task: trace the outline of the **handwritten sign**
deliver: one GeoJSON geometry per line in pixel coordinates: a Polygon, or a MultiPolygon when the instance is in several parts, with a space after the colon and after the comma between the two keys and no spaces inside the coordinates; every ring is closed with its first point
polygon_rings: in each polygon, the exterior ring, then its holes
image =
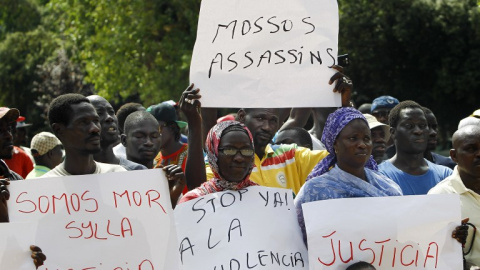
{"type": "Polygon", "coordinates": [[[338,30],[338,8],[336,0],[227,0],[202,0],[196,41],[190,69],[190,80],[202,90],[202,107],[238,107],[249,108],[262,107],[266,108],[285,107],[341,107],[340,95],[332,93],[333,87],[327,83],[335,71],[328,67],[337,64],[338,30]]]}
{"type": "Polygon", "coordinates": [[[160,169],[128,172],[64,177],[12,182],[9,188],[11,195],[9,205],[10,222],[30,222],[36,224],[37,230],[35,238],[36,245],[40,246],[47,257],[45,269],[114,269],[118,270],[135,269],[142,270],[179,269],[178,251],[176,253],[176,237],[173,214],[165,175],[160,169]]]}
{"type": "Polygon", "coordinates": [[[232,270],[247,269],[308,269],[307,251],[302,239],[296,216],[291,190],[261,187],[249,187],[249,188],[236,191],[228,191],[211,194],[178,205],[175,209],[175,214],[180,256],[184,269],[232,270]]]}
{"type": "Polygon", "coordinates": [[[388,269],[437,269],[441,270],[462,269],[462,253],[461,246],[451,235],[455,227],[459,225],[461,220],[460,211],[460,201],[457,195],[428,195],[424,196],[414,196],[342,199],[312,202],[302,205],[306,224],[310,264],[310,269],[326,269],[343,270],[346,266],[359,261],[365,261],[372,264],[377,270],[388,269]]]}
{"type": "Polygon", "coordinates": [[[9,223],[0,223],[0,269],[30,270],[35,269],[33,261],[31,257],[30,245],[34,244],[35,225],[28,223],[19,223],[15,224],[9,223]]]}

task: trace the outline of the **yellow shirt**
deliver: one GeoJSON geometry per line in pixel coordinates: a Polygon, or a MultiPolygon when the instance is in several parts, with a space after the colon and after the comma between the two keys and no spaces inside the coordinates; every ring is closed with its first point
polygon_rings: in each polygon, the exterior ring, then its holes
{"type": "MultiPolygon", "coordinates": [[[[295,194],[297,194],[309,174],[318,162],[328,155],[328,152],[324,150],[313,151],[307,148],[299,147],[295,144],[272,145],[268,144],[266,147],[264,156],[261,160],[255,153],[255,166],[250,176],[250,180],[262,186],[292,189],[295,194]]],[[[213,174],[207,163],[207,179],[213,178],[213,174]]]]}
{"type": "MultiPolygon", "coordinates": [[[[451,176],[448,177],[439,183],[428,192],[428,194],[459,194],[461,202],[461,213],[462,219],[469,218],[469,223],[471,223],[480,229],[480,195],[465,187],[458,172],[458,165],[454,170],[451,176]]],[[[466,261],[475,265],[480,266],[480,238],[478,230],[473,243],[473,248],[469,254],[465,256],[466,261]]],[[[473,235],[473,229],[469,226],[468,235],[464,251],[467,251],[470,247],[473,235]]]]}

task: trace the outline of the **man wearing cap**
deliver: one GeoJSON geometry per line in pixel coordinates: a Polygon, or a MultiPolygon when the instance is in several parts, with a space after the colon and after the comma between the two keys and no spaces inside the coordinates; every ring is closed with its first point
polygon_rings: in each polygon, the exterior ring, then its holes
{"type": "Polygon", "coordinates": [[[62,144],[55,135],[49,132],[41,132],[33,137],[31,143],[31,150],[35,160],[35,165],[33,170],[27,175],[26,179],[38,178],[57,166],[62,162],[63,158],[62,144]]]}
{"type": "Polygon", "coordinates": [[[165,103],[161,103],[147,108],[147,112],[151,113],[156,119],[158,122],[161,136],[160,151],[155,158],[155,167],[158,168],[158,167],[173,164],[180,166],[184,172],[186,163],[188,144],[180,142],[180,137],[181,135],[180,130],[188,124],[182,121],[178,121],[175,108],[171,104],[165,103]]]}
{"type": "Polygon", "coordinates": [[[399,103],[398,99],[395,98],[390,96],[380,96],[373,100],[371,107],[371,115],[372,115],[380,122],[387,125],[388,123],[388,118],[390,110],[394,107],[399,103]]]}
{"type": "Polygon", "coordinates": [[[390,136],[389,126],[380,122],[373,116],[369,114],[363,114],[367,120],[371,131],[372,145],[372,155],[375,161],[379,164],[388,158],[385,153],[386,149],[386,142],[389,140],[390,136]]]}
{"type": "MultiPolygon", "coordinates": [[[[9,169],[8,165],[1,159],[10,159],[12,156],[14,147],[13,142],[13,135],[16,123],[16,121],[19,116],[19,112],[16,108],[11,108],[1,107],[0,110],[0,179],[19,180],[23,179],[20,175],[9,169]]],[[[6,186],[2,185],[2,190],[0,194],[3,194],[4,187],[6,186]]]]}

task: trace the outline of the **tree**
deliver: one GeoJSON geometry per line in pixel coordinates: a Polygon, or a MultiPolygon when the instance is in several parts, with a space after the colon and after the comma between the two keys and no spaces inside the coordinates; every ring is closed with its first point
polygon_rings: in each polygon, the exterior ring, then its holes
{"type": "Polygon", "coordinates": [[[70,93],[78,93],[87,96],[94,93],[93,85],[84,83],[84,75],[80,67],[72,63],[68,58],[65,50],[58,50],[56,58],[43,64],[37,68],[36,73],[39,79],[34,82],[33,92],[38,96],[35,104],[40,109],[45,126],[48,126],[47,113],[52,100],[60,95],[70,93]]]}
{"type": "Polygon", "coordinates": [[[53,0],[47,6],[47,12],[52,20],[57,20],[48,25],[60,26],[58,30],[67,42],[72,42],[78,50],[74,60],[84,65],[87,73],[85,80],[90,83],[94,84],[99,94],[108,98],[114,98],[118,95],[124,98],[138,93],[147,106],[163,99],[177,99],[181,92],[188,85],[188,72],[191,54],[196,34],[196,26],[199,8],[199,0],[168,0],[164,1],[148,0],[139,1],[127,0],[114,1],[102,0],[70,1],[53,0]]]}
{"type": "Polygon", "coordinates": [[[394,96],[401,100],[412,99],[429,108],[435,113],[444,130],[455,130],[459,120],[472,112],[480,103],[480,96],[475,94],[475,89],[480,89],[480,62],[478,58],[480,54],[480,31],[479,8],[475,0],[450,1],[446,0],[433,1],[404,0],[392,1],[370,0],[351,1],[340,0],[341,13],[340,26],[340,52],[349,52],[352,63],[347,72],[354,79],[356,92],[369,99],[360,102],[370,101],[375,97],[386,94],[394,96]]]}

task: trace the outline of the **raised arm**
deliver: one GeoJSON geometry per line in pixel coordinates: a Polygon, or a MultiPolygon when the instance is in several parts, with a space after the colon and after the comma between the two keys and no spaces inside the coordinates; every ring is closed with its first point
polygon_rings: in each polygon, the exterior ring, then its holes
{"type": "Polygon", "coordinates": [[[188,148],[187,161],[185,169],[185,176],[188,189],[192,190],[200,185],[207,180],[206,175],[205,164],[203,154],[203,147],[202,118],[200,112],[201,104],[200,100],[201,96],[198,88],[194,88],[192,83],[183,93],[179,101],[179,106],[187,119],[188,125],[188,148]]]}

